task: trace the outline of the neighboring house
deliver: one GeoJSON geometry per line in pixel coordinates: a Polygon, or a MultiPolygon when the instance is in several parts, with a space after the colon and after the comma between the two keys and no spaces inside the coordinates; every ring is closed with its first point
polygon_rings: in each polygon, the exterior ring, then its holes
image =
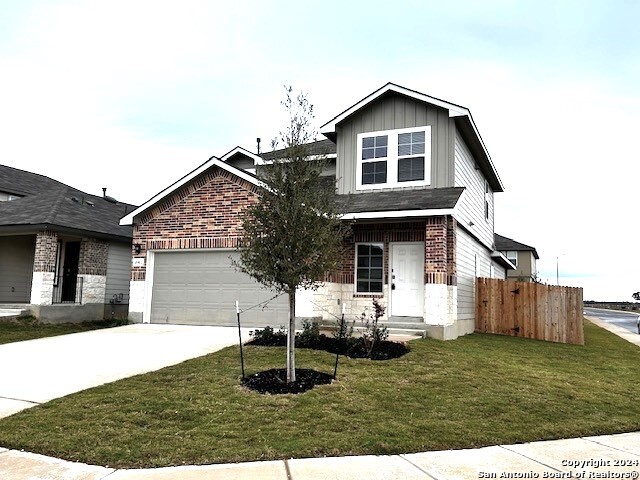
{"type": "MultiPolygon", "coordinates": [[[[512,267],[503,255],[494,250],[494,193],[504,189],[468,109],[389,83],[338,115],[320,129],[326,139],[309,145],[312,155],[328,155],[330,164],[325,174],[336,179],[336,196],[354,233],[346,242],[342,270],[331,273],[318,291],[300,291],[295,311],[299,317],[321,317],[332,321],[345,305],[349,319],[360,315],[365,308],[371,309],[371,297],[378,298],[386,307],[386,324],[416,325],[435,338],[451,339],[474,331],[475,277],[505,278],[505,270],[512,267]]],[[[256,200],[261,188],[260,170],[281,155],[281,150],[258,155],[238,147],[219,159],[213,157],[120,220],[122,225],[134,225],[134,246],[141,252],[134,255],[131,282],[130,318],[145,322],[232,324],[235,320],[234,300],[239,299],[241,310],[272,297],[247,276],[236,271],[228,257],[236,257],[244,208],[256,200]]],[[[242,314],[244,324],[286,325],[287,311],[286,299],[280,298],[266,309],[255,308],[242,314]]]]}
{"type": "Polygon", "coordinates": [[[532,281],[537,278],[537,273],[536,262],[539,258],[538,254],[535,248],[516,241],[495,233],[495,248],[503,254],[516,268],[507,272],[507,279],[511,280],[528,281],[532,281]]]}
{"type": "Polygon", "coordinates": [[[13,304],[20,305],[42,321],[47,322],[101,319],[113,315],[126,316],[128,303],[132,228],[119,225],[119,218],[133,210],[134,206],[120,203],[107,196],[94,196],[68,186],[45,176],[6,166],[0,165],[0,304],[13,304]]]}

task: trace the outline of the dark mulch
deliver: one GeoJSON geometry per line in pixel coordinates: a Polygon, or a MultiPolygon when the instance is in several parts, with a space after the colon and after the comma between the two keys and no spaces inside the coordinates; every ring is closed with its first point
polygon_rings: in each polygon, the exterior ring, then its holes
{"type": "MultiPolygon", "coordinates": [[[[351,337],[344,339],[339,339],[322,334],[311,336],[297,334],[296,339],[296,348],[307,348],[326,351],[330,353],[336,353],[354,358],[370,358],[373,360],[387,360],[401,357],[409,352],[409,348],[406,344],[387,340],[379,341],[375,346],[370,356],[365,347],[362,338],[351,337]]],[[[269,327],[258,332],[251,341],[246,344],[250,345],[271,346],[286,346],[286,334],[283,330],[275,331],[269,327]]]]}
{"type": "Polygon", "coordinates": [[[329,384],[333,381],[333,376],[329,374],[309,369],[296,369],[296,382],[286,383],[286,369],[271,369],[254,374],[243,380],[242,383],[245,387],[263,394],[297,394],[302,393],[311,389],[317,385],[329,384]]]}

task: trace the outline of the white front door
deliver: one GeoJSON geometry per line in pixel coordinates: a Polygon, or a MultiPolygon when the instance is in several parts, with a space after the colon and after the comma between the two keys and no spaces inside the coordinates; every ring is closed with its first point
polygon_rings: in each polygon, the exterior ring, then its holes
{"type": "Polygon", "coordinates": [[[424,242],[401,243],[390,243],[391,269],[391,316],[402,316],[423,317],[424,291],[424,242]]]}

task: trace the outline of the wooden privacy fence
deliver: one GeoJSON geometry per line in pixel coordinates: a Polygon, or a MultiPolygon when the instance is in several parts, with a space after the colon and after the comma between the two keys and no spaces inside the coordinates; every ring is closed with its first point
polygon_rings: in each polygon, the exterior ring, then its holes
{"type": "Polygon", "coordinates": [[[528,282],[510,281],[486,278],[476,278],[476,303],[475,330],[479,332],[507,335],[565,343],[584,344],[583,320],[583,293],[581,288],[545,285],[528,282]]]}

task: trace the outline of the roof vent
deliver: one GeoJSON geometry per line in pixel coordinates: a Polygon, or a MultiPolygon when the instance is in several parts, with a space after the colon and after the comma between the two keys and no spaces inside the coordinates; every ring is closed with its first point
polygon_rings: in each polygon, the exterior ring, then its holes
{"type": "Polygon", "coordinates": [[[117,200],[113,197],[105,195],[103,198],[108,202],[115,204],[117,203],[117,200]]]}
{"type": "Polygon", "coordinates": [[[79,199],[75,197],[71,197],[71,200],[74,202],[78,203],[80,201],[79,199]]]}
{"type": "Polygon", "coordinates": [[[95,205],[94,202],[87,200],[85,203],[90,206],[94,206],[95,205]]]}

